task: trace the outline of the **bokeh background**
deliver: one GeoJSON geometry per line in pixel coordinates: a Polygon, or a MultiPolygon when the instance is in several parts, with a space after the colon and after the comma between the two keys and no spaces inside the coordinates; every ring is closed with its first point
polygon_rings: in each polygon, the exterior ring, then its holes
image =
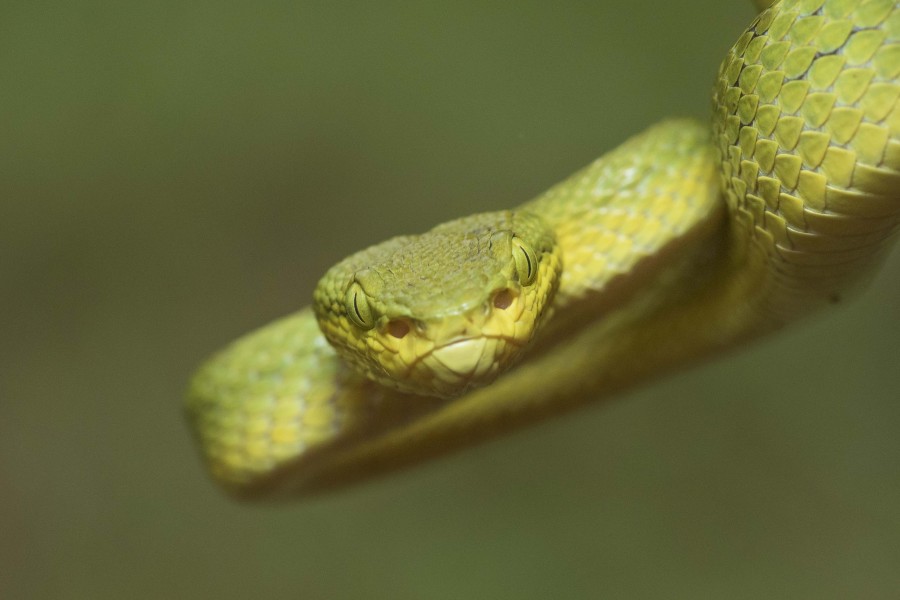
{"type": "Polygon", "coordinates": [[[307,303],[318,276],[341,256],[398,233],[419,231],[453,216],[517,205],[666,114],[707,115],[710,83],[720,57],[754,14],[748,1],[518,3],[506,7],[477,1],[341,3],[266,0],[250,3],[88,0],[53,4],[39,0],[0,8],[0,513],[0,595],[4,598],[651,598],[895,598],[900,592],[900,362],[900,252],[893,255],[868,290],[856,300],[745,350],[599,405],[388,479],[308,501],[278,506],[241,505],[227,498],[207,479],[181,412],[182,394],[191,371],[204,357],[234,337],[307,303]]]}

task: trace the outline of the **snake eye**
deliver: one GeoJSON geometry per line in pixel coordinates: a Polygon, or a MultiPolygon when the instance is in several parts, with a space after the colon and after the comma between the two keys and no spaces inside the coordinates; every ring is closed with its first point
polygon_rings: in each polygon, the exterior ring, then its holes
{"type": "Polygon", "coordinates": [[[519,238],[514,236],[512,239],[513,250],[512,250],[519,281],[522,285],[527,285],[533,282],[537,276],[538,264],[534,251],[531,246],[524,242],[519,238]]]}
{"type": "Polygon", "coordinates": [[[365,330],[373,329],[374,325],[374,315],[369,303],[367,296],[358,283],[354,282],[350,286],[347,291],[345,297],[345,306],[348,318],[357,326],[365,330]]]}

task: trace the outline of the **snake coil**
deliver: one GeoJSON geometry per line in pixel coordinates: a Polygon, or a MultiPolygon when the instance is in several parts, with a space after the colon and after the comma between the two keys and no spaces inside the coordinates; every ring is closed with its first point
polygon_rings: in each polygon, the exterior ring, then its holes
{"type": "Polygon", "coordinates": [[[716,78],[712,129],[684,119],[657,124],[513,212],[466,218],[463,230],[435,229],[443,240],[398,238],[348,259],[316,292],[317,313],[337,351],[327,342],[309,307],[241,338],[208,361],[193,378],[187,396],[188,413],[210,472],[225,488],[242,497],[289,496],[349,483],[464,447],[634,385],[778,328],[846,295],[877,265],[895,237],[900,209],[900,6],[890,0],[781,0],[762,12],[728,52],[716,78]],[[400,385],[402,392],[369,380],[383,373],[405,373],[443,342],[465,334],[468,345],[450,346],[426,375],[438,396],[400,385]],[[510,362],[522,361],[502,376],[486,357],[487,339],[504,339],[489,353],[504,354],[504,343],[525,340],[510,362]],[[494,310],[503,323],[476,322],[473,312],[494,310]],[[390,281],[411,281],[408,274],[428,285],[398,290],[390,281]],[[468,377],[485,373],[497,381],[476,389],[468,377]],[[344,361],[352,348],[365,356],[344,361]],[[481,260],[484,252],[494,253],[495,262],[481,260]],[[542,318],[540,328],[523,320],[542,318]],[[400,246],[420,252],[413,259],[400,246]]]}

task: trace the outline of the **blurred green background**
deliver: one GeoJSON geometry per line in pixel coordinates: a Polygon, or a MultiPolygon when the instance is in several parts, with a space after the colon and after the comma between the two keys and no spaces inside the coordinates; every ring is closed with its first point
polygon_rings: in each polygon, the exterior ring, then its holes
{"type": "Polygon", "coordinates": [[[0,593],[3,598],[649,598],[888,598],[900,591],[900,393],[900,253],[895,252],[872,286],[856,300],[741,352],[606,403],[388,479],[305,502],[280,506],[239,505],[208,481],[181,413],[181,397],[191,371],[205,356],[241,333],[306,304],[319,274],[344,255],[382,239],[476,211],[517,205],[664,115],[707,115],[714,68],[753,13],[749,3],[702,0],[683,3],[521,2],[505,7],[467,0],[435,3],[201,2],[86,2],[11,4],[0,9],[0,186],[3,210],[0,222],[0,593]]]}

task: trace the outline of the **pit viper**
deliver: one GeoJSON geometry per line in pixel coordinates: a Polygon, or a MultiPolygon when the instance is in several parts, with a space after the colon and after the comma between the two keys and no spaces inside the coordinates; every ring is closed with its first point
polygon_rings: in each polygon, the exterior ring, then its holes
{"type": "Polygon", "coordinates": [[[187,391],[187,413],[209,472],[225,489],[242,498],[296,497],[386,473],[479,442],[614,393],[758,337],[843,298],[869,276],[891,245],[900,215],[900,4],[891,0],[777,0],[761,12],[728,52],[714,81],[711,127],[688,119],[668,119],[639,134],[533,200],[511,210],[464,217],[417,236],[401,236],[347,258],[325,274],[309,307],[240,338],[200,366],[187,391]]]}

